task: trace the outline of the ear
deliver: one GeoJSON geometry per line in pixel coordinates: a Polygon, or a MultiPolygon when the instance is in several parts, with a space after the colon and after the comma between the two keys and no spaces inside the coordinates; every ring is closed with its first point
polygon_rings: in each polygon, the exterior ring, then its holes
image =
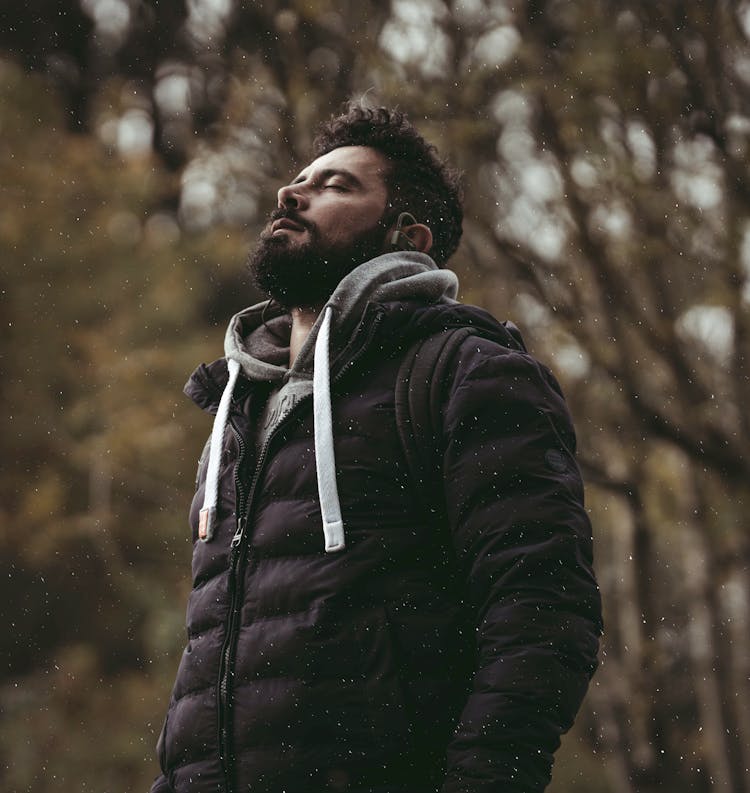
{"type": "Polygon", "coordinates": [[[412,243],[417,251],[425,253],[429,252],[432,246],[433,238],[430,228],[426,225],[421,223],[417,223],[402,227],[401,231],[412,243]]]}

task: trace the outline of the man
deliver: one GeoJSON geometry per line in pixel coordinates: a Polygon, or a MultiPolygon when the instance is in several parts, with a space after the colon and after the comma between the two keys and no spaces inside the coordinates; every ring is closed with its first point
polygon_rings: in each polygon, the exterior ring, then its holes
{"type": "Polygon", "coordinates": [[[283,793],[509,793],[544,789],[560,734],[570,727],[595,667],[600,623],[599,596],[591,568],[591,538],[574,451],[575,438],[561,393],[550,373],[526,353],[516,333],[477,308],[456,303],[457,278],[441,266],[458,247],[462,216],[457,178],[400,112],[353,107],[324,127],[315,144],[316,158],[278,193],[278,205],[250,262],[256,280],[272,299],[235,315],[225,337],[225,358],[195,371],[185,391],[203,409],[216,415],[212,435],[201,459],[191,517],[194,538],[193,583],[187,614],[188,638],[157,750],[162,771],[153,793],[209,791],[283,793]],[[413,481],[397,425],[394,391],[401,363],[415,342],[461,326],[472,328],[437,385],[441,398],[438,461],[427,499],[413,481]]]}

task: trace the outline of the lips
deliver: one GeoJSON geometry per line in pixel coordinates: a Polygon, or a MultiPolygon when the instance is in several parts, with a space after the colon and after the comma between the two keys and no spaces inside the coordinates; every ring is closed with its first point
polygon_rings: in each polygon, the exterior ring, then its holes
{"type": "Polygon", "coordinates": [[[274,233],[281,230],[304,231],[305,227],[301,224],[288,218],[281,218],[274,222],[271,227],[271,232],[274,233]]]}

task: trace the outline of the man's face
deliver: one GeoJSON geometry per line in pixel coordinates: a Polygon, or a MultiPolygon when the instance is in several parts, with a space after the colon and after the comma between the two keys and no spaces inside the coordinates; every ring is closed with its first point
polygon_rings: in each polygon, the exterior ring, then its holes
{"type": "Polygon", "coordinates": [[[289,184],[278,191],[278,206],[262,233],[259,244],[250,256],[250,267],[257,285],[285,307],[318,307],[326,301],[342,278],[361,263],[383,252],[387,229],[382,222],[387,203],[385,176],[388,166],[386,158],[375,150],[367,147],[351,146],[336,149],[316,159],[289,184]]]}

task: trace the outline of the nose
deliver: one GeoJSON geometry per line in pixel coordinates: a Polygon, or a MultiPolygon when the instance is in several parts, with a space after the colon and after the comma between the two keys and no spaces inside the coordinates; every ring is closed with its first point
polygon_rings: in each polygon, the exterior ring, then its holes
{"type": "Polygon", "coordinates": [[[279,208],[302,210],[307,207],[308,202],[305,191],[301,187],[301,183],[295,183],[280,188],[277,195],[279,208]]]}

